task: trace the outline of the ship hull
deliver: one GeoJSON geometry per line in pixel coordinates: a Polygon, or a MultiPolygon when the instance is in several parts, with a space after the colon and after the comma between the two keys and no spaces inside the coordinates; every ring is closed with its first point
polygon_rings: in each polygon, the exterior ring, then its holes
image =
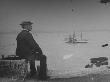
{"type": "Polygon", "coordinates": [[[65,42],[68,43],[74,44],[79,43],[89,43],[87,42],[78,41],[76,42],[65,42]]]}

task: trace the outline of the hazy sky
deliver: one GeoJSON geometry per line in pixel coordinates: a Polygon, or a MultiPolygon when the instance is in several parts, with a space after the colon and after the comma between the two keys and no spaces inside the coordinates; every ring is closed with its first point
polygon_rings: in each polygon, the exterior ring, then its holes
{"type": "Polygon", "coordinates": [[[37,32],[64,32],[77,30],[81,31],[104,30],[109,30],[110,28],[110,4],[106,5],[102,4],[99,3],[99,0],[0,0],[0,32],[12,32],[17,31],[20,29],[21,29],[19,24],[23,21],[25,20],[29,20],[33,22],[33,30],[37,32]],[[73,13],[72,10],[72,9],[74,9],[73,13]]]}

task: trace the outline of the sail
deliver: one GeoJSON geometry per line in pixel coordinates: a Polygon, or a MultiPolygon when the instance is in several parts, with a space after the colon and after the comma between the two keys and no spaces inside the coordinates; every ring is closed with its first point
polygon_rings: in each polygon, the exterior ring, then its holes
{"type": "Polygon", "coordinates": [[[76,37],[76,35],[74,31],[73,35],[69,35],[68,41],[65,43],[74,43],[72,44],[77,43],[88,43],[86,39],[85,41],[82,37],[82,32],[81,32],[79,41],[76,37]]]}

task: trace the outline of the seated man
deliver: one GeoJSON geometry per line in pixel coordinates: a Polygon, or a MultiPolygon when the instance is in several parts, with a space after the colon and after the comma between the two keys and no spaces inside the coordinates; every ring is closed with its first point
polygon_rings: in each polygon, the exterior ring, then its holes
{"type": "Polygon", "coordinates": [[[17,41],[16,55],[20,57],[21,58],[23,58],[27,60],[28,62],[29,60],[30,66],[30,72],[31,76],[34,76],[36,73],[35,62],[36,58],[38,60],[40,60],[40,67],[39,78],[42,79],[46,79],[47,77],[46,69],[47,71],[46,57],[47,56],[43,55],[43,53],[41,49],[34,39],[31,33],[30,32],[32,29],[32,25],[33,23],[29,21],[25,21],[20,24],[23,30],[19,33],[16,39],[17,41]]]}

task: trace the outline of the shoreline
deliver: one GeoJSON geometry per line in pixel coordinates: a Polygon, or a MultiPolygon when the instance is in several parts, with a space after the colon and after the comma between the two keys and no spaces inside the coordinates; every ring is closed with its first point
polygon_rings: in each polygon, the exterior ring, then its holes
{"type": "Polygon", "coordinates": [[[42,80],[32,79],[27,79],[23,81],[17,80],[12,80],[11,78],[5,77],[0,77],[0,82],[110,82],[110,69],[108,69],[102,68],[104,69],[100,68],[96,68],[98,69],[88,69],[87,71],[83,71],[82,74],[81,76],[81,74],[74,76],[68,77],[70,76],[66,77],[67,76],[63,77],[57,77],[51,78],[47,80],[41,81],[42,80]]]}

